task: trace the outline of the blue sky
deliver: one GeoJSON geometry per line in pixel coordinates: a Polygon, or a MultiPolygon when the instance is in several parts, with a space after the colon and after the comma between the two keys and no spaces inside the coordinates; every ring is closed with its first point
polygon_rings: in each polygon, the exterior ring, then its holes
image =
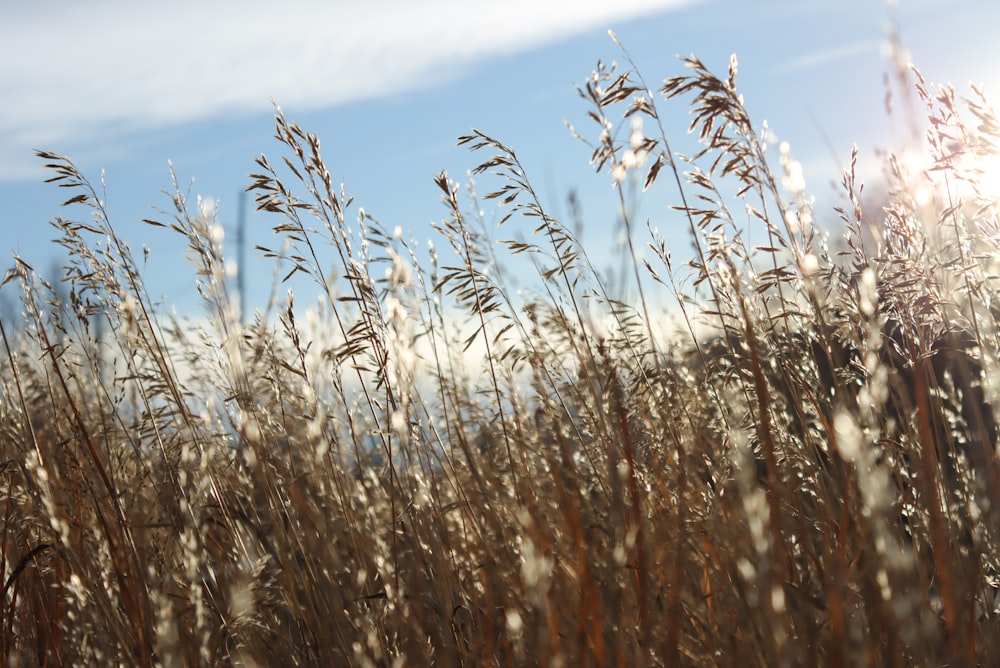
{"type": "MultiPolygon", "coordinates": [[[[104,168],[112,222],[140,257],[143,243],[151,249],[145,277],[152,293],[183,311],[199,308],[181,238],[138,222],[169,206],[169,159],[183,185],[194,179],[190,194],[216,199],[231,240],[238,193],[248,185],[255,155],[279,156],[270,99],[282,105],[286,116],[320,137],[329,170],[363,206],[391,229],[397,225],[422,243],[432,236],[429,223],[447,216],[431,179],[444,168],[459,182],[478,160],[454,142],[474,126],[515,148],[551,211],[562,214],[570,190],[581,192],[586,239],[597,264],[604,262],[616,217],[609,176],[591,174],[588,148],[569,136],[564,119],[589,133],[584,106],[572,87],[587,77],[598,60],[623,60],[606,31],[611,27],[629,50],[651,86],[684,71],[674,56],[693,53],[722,75],[733,52],[740,58],[738,85],[757,124],[766,121],[804,165],[810,189],[822,204],[855,142],[867,157],[902,140],[888,125],[883,108],[887,6],[876,0],[635,0],[555,2],[520,0],[492,3],[453,0],[346,2],[236,0],[155,2],[42,0],[0,7],[0,195],[5,269],[14,251],[44,270],[59,256],[48,221],[54,216],[87,217],[85,210],[58,208],[65,193],[47,184],[33,148],[66,154],[97,183],[104,168]]],[[[984,84],[988,95],[1000,97],[1000,4],[992,0],[900,0],[896,9],[904,45],[927,78],[966,91],[968,81],[984,84]]],[[[670,237],[673,193],[665,189],[645,195],[640,211],[670,237]]],[[[248,303],[262,305],[270,291],[272,269],[263,259],[249,262],[248,303]]],[[[682,142],[689,121],[683,104],[662,106],[672,138],[682,142]]],[[[271,244],[270,216],[250,215],[249,243],[271,244]]],[[[679,224],[674,241],[682,258],[689,243],[679,224]]],[[[820,223],[835,217],[820,209],[820,223]]]]}

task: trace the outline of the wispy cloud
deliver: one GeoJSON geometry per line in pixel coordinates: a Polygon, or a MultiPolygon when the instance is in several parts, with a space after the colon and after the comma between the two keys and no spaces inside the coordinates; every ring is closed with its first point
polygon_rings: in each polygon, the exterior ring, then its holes
{"type": "Polygon", "coordinates": [[[30,149],[85,138],[115,138],[124,133],[267,109],[269,97],[299,108],[324,107],[439,83],[459,74],[472,63],[487,57],[519,51],[648,14],[691,4],[697,0],[584,0],[571,4],[541,0],[510,0],[490,3],[461,0],[381,0],[354,3],[304,0],[276,3],[269,0],[180,0],[170,3],[143,3],[105,0],[83,3],[64,1],[28,3],[8,12],[0,24],[0,87],[7,103],[0,107],[0,178],[16,178],[30,149]]]}
{"type": "Polygon", "coordinates": [[[864,54],[871,54],[876,55],[880,53],[882,46],[880,41],[870,40],[841,46],[825,50],[809,53],[789,61],[778,68],[778,72],[787,73],[801,71],[810,69],[836,61],[850,58],[864,54]]]}

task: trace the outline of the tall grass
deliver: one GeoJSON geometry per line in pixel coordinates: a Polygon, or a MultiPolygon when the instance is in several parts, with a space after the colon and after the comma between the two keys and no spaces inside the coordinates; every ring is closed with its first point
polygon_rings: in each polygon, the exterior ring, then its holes
{"type": "Polygon", "coordinates": [[[913,91],[926,108],[929,169],[913,176],[888,157],[891,198],[882,208],[866,207],[853,159],[842,179],[845,205],[833,213],[815,211],[789,148],[768,146],[737,94],[735,57],[722,79],[693,57],[655,92],[635,69],[601,65],[578,89],[594,126],[577,132],[615,188],[626,238],[626,280],[614,281],[596,270],[572,228],[545,209],[515,151],[478,130],[458,140],[483,160],[475,170],[512,241],[492,242],[477,199],[443,173],[435,179],[446,214],[428,248],[385,228],[332,181],[317,138],[276,113],[277,160],[260,156],[249,189],[273,222],[276,277],[305,274],[320,296],[307,310],[277,297],[244,325],[231,289],[214,209],[189,203],[175,181],[170,215],[147,223],[185,237],[207,319],[181,320],[160,313],[143,287],[139,267],[104,210],[103,194],[66,157],[40,152],[70,206],[89,209],[87,221],[54,220],[68,258],[60,292],[18,257],[3,281],[19,288],[26,328],[2,324],[0,599],[0,653],[9,664],[240,665],[989,665],[1000,658],[996,406],[998,401],[997,206],[975,169],[1000,136],[993,110],[979,94],[963,105],[950,87],[932,89],[915,73],[913,91]],[[702,148],[690,157],[675,152],[662,108],[686,104],[702,148]],[[669,235],[632,218],[640,191],[647,207],[691,240],[691,259],[677,261],[669,235]],[[537,269],[535,291],[518,295],[505,276],[511,263],[537,269]],[[845,230],[842,251],[832,255],[817,225],[845,230]]]}

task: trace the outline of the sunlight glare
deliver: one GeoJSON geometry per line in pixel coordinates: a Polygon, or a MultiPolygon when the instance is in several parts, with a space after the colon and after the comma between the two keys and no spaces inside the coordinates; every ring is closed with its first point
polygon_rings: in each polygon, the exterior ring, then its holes
{"type": "Polygon", "coordinates": [[[981,173],[978,178],[978,195],[984,199],[993,200],[1000,198],[1000,154],[994,153],[979,158],[977,166],[981,173]]]}

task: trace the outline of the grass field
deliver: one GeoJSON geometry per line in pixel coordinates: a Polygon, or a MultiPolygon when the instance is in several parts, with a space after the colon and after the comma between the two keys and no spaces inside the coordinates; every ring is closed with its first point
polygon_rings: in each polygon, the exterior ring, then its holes
{"type": "Polygon", "coordinates": [[[208,318],[181,322],[158,311],[143,286],[136,261],[105,213],[101,192],[66,158],[41,152],[77,219],[55,220],[68,259],[64,275],[50,283],[17,257],[3,291],[19,291],[26,327],[1,322],[0,401],[0,653],[9,665],[729,665],[734,666],[991,665],[1000,660],[1000,501],[994,412],[1000,404],[997,193],[983,192],[977,167],[1000,138],[1000,123],[974,89],[967,100],[904,71],[926,118],[929,169],[912,174],[896,155],[886,158],[887,197],[867,198],[851,163],[844,173],[841,209],[815,211],[789,148],[770,144],[740,103],[735,67],[719,78],[691,57],[685,74],[651,89],[634,69],[600,66],[579,88],[595,125],[578,129],[621,205],[627,262],[615,280],[595,270],[571,222],[549,216],[513,150],[480,132],[458,139],[478,156],[482,203],[443,173],[436,181],[447,215],[434,231],[437,251],[384,228],[331,180],[316,138],[276,113],[277,158],[260,158],[249,190],[273,222],[276,244],[259,251],[276,262],[278,282],[291,271],[314,279],[318,296],[305,310],[288,295],[242,323],[213,209],[188,202],[175,183],[174,212],[150,223],[150,234],[184,235],[208,318]],[[702,150],[680,157],[660,113],[667,104],[687,106],[702,150]],[[514,291],[504,272],[513,264],[537,269],[534,291],[514,291]],[[501,212],[500,243],[474,212],[492,202],[501,212]],[[677,258],[656,223],[690,239],[691,257],[677,258]],[[630,217],[638,196],[661,218],[650,224],[630,217]]]}

